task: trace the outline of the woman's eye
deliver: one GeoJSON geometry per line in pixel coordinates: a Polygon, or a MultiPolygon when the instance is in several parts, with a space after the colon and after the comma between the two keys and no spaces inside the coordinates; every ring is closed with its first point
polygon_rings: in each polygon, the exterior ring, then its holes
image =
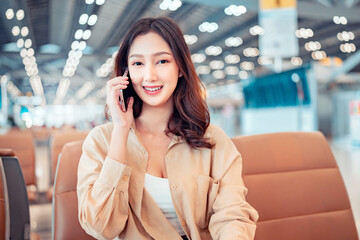
{"type": "Polygon", "coordinates": [[[139,62],[135,62],[131,65],[138,66],[142,64],[143,63],[139,62]]]}
{"type": "Polygon", "coordinates": [[[162,64],[169,62],[166,60],[161,60],[157,63],[162,64]]]}

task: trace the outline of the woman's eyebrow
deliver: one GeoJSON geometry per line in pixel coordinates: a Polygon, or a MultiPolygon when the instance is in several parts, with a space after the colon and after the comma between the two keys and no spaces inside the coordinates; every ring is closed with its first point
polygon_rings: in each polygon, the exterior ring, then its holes
{"type": "MultiPolygon", "coordinates": [[[[172,56],[172,54],[168,52],[162,51],[164,52],[159,52],[151,54],[150,56],[159,56],[165,54],[172,56]]],[[[142,54],[133,54],[129,56],[129,58],[136,57],[144,57],[144,55],[142,54]]]]}

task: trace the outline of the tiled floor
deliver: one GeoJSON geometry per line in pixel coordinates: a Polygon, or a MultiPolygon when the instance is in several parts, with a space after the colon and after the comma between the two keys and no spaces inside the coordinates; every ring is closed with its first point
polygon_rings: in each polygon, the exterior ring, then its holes
{"type": "MultiPolygon", "coordinates": [[[[338,164],[346,186],[353,211],[359,235],[360,237],[360,193],[359,189],[360,183],[360,147],[356,148],[351,146],[350,140],[345,138],[330,143],[333,152],[338,164]]],[[[41,204],[34,204],[30,206],[31,226],[31,231],[39,234],[42,240],[46,240],[51,239],[51,221],[52,207],[51,203],[45,203],[41,204]]],[[[46,191],[50,183],[49,170],[50,169],[49,162],[49,154],[47,145],[43,143],[41,144],[37,144],[36,153],[36,159],[37,169],[36,173],[38,178],[38,187],[39,191],[46,191]]]]}

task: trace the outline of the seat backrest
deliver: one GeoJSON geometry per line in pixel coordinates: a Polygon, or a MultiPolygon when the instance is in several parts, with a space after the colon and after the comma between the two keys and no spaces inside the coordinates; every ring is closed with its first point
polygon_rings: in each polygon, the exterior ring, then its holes
{"type": "Polygon", "coordinates": [[[83,230],[78,220],[78,208],[77,193],[76,189],[77,185],[77,173],[78,163],[81,157],[83,140],[78,141],[65,144],[61,152],[57,168],[54,186],[53,205],[53,211],[52,228],[53,240],[61,240],[74,239],[81,240],[94,239],[83,230]]]}
{"type": "Polygon", "coordinates": [[[57,162],[59,158],[59,155],[62,149],[65,144],[70,142],[80,140],[84,140],[89,132],[84,131],[80,131],[70,130],[72,131],[58,132],[54,133],[54,134],[51,138],[51,153],[52,177],[52,181],[54,181],[55,173],[57,165],[57,162]]]}
{"type": "Polygon", "coordinates": [[[9,222],[8,218],[9,212],[9,207],[5,205],[8,204],[8,200],[4,200],[7,195],[6,182],[2,164],[2,160],[0,160],[0,240],[4,240],[9,238],[9,222]]]}
{"type": "MultiPolygon", "coordinates": [[[[0,240],[1,240],[9,239],[10,231],[10,223],[9,208],[9,204],[7,187],[4,170],[2,163],[2,159],[0,159],[0,240]]],[[[0,158],[6,156],[15,156],[14,150],[10,149],[0,149],[0,158]]]]}
{"type": "Polygon", "coordinates": [[[357,232],[350,204],[342,178],[332,153],[323,135],[318,132],[307,133],[301,132],[294,133],[276,133],[239,137],[232,139],[243,159],[243,179],[248,190],[247,200],[260,214],[255,239],[268,240],[272,239],[281,240],[325,239],[330,240],[346,239],[351,240],[358,240],[357,232]]]}
{"type": "Polygon", "coordinates": [[[9,210],[9,216],[11,218],[6,220],[10,220],[10,239],[30,239],[30,219],[29,206],[26,188],[20,165],[16,157],[11,157],[5,156],[1,158],[1,163],[5,177],[7,192],[7,197],[4,199],[8,200],[9,210]]]}
{"type": "Polygon", "coordinates": [[[35,151],[34,144],[31,132],[29,131],[12,130],[8,132],[8,133],[4,135],[0,135],[0,148],[9,148],[15,151],[17,157],[19,162],[26,185],[36,185],[35,168],[35,151]]]}

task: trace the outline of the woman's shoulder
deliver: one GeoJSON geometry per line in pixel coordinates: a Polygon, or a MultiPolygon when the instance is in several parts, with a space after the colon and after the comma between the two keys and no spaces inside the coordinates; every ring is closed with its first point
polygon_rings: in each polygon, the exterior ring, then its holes
{"type": "Polygon", "coordinates": [[[113,123],[111,122],[110,122],[96,126],[90,131],[88,136],[91,138],[96,138],[100,136],[100,135],[106,138],[107,138],[111,137],[111,133],[113,129],[113,123]]]}
{"type": "Polygon", "coordinates": [[[225,138],[229,138],[225,132],[219,127],[215,125],[211,124],[209,124],[209,125],[205,132],[204,137],[206,138],[210,138],[216,141],[216,140],[225,138]]]}
{"type": "Polygon", "coordinates": [[[213,150],[218,149],[231,149],[235,148],[234,144],[230,137],[226,134],[224,130],[219,127],[212,124],[209,124],[204,136],[206,138],[208,138],[215,144],[215,148],[214,146],[213,150]]]}

